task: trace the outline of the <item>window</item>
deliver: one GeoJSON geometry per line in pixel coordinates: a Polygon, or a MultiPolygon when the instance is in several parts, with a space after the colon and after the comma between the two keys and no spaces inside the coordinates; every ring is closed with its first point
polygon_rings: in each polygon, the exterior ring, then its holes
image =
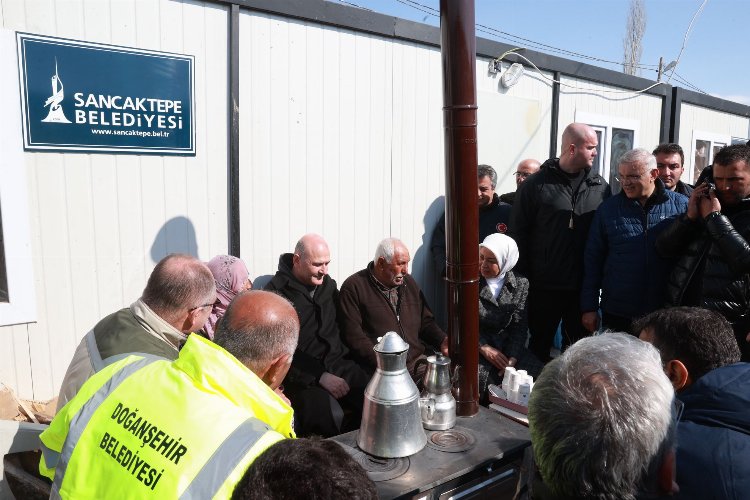
{"type": "Polygon", "coordinates": [[[709,132],[693,131],[692,153],[690,156],[686,150],[686,164],[685,174],[687,178],[682,180],[693,184],[699,177],[703,169],[707,166],[712,164],[714,156],[719,150],[727,145],[731,143],[731,138],[723,135],[709,132]],[[692,170],[688,165],[692,159],[692,170]]]}
{"type": "Polygon", "coordinates": [[[639,122],[616,117],[580,112],[576,112],[576,121],[589,124],[596,132],[599,143],[593,169],[609,183],[613,194],[617,193],[621,190],[620,185],[616,178],[618,174],[618,163],[623,154],[637,146],[637,138],[639,126],[639,122]]]}
{"type": "Polygon", "coordinates": [[[36,302],[34,285],[27,192],[26,169],[23,147],[22,129],[19,103],[20,99],[15,52],[15,37],[12,31],[0,30],[0,107],[3,111],[0,127],[0,199],[0,301],[0,326],[31,322],[36,321],[36,302]]]}
{"type": "Polygon", "coordinates": [[[607,141],[607,129],[604,127],[596,126],[592,126],[597,136],[597,152],[592,169],[596,173],[602,175],[603,170],[602,168],[604,155],[603,152],[604,146],[607,141]]]}

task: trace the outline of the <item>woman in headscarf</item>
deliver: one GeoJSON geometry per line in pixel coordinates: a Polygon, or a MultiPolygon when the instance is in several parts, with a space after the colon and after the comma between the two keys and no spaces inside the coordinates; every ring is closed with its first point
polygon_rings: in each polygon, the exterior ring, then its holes
{"type": "Polygon", "coordinates": [[[526,348],[528,329],[527,299],[529,288],[528,280],[524,277],[513,273],[512,269],[516,265],[519,255],[518,247],[513,239],[503,234],[495,233],[486,237],[480,245],[480,253],[479,334],[480,364],[489,372],[488,383],[499,384],[507,366],[523,369],[536,378],[544,365],[526,348]]]}
{"type": "Polygon", "coordinates": [[[214,304],[210,315],[206,323],[203,328],[203,331],[209,339],[213,339],[217,322],[224,314],[229,304],[236,295],[252,288],[252,282],[249,277],[249,273],[245,264],[242,260],[236,257],[227,255],[219,255],[208,261],[207,266],[214,277],[217,294],[217,298],[214,304]]]}

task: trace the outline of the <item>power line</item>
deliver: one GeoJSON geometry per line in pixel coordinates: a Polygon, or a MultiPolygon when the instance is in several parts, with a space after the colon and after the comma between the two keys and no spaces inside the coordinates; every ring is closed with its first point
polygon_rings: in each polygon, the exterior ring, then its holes
{"type": "Polygon", "coordinates": [[[710,95],[705,91],[692,84],[688,81],[681,75],[675,72],[672,73],[672,74],[678,82],[679,82],[695,91],[708,95],[710,95]]]}
{"type": "MultiPolygon", "coordinates": [[[[539,42],[503,31],[480,23],[476,23],[476,30],[489,36],[514,43],[522,42],[535,48],[572,57],[619,66],[624,65],[647,71],[658,71],[658,65],[642,64],[630,64],[609,60],[572,51],[539,42]]],[[[431,16],[439,18],[440,14],[439,10],[414,0],[395,0],[397,2],[431,16]]],[[[692,84],[676,72],[676,64],[665,83],[668,83],[673,77],[679,82],[695,91],[709,95],[705,91],[692,84]]],[[[684,36],[684,40],[676,62],[678,63],[685,48],[689,34],[696,19],[709,0],[704,0],[692,19],[684,36]]],[[[600,89],[584,89],[577,86],[578,90],[588,90],[600,92],[625,93],[637,93],[644,92],[658,85],[658,83],[638,91],[607,91],[600,89]]],[[[544,78],[557,83],[561,83],[547,77],[531,60],[519,54],[515,54],[525,60],[544,78]]],[[[507,53],[495,60],[499,62],[507,53]]]]}
{"type": "Polygon", "coordinates": [[[693,25],[695,21],[698,16],[702,11],[708,1],[709,0],[704,0],[700,7],[698,9],[693,16],[685,33],[682,45],[673,69],[667,81],[668,84],[674,74],[681,57],[686,46],[689,35],[693,25]]]}
{"type": "MultiPolygon", "coordinates": [[[[588,60],[611,64],[619,66],[623,64],[622,62],[613,61],[576,52],[546,44],[539,42],[494,28],[480,23],[476,23],[477,30],[490,36],[511,42],[515,44],[519,42],[534,46],[533,48],[540,48],[544,50],[588,60]]],[[[439,10],[432,7],[413,0],[396,0],[397,2],[415,9],[432,16],[439,17],[439,10]]],[[[637,64],[636,65],[628,64],[626,65],[645,70],[656,70],[659,65],[637,64]]]]}

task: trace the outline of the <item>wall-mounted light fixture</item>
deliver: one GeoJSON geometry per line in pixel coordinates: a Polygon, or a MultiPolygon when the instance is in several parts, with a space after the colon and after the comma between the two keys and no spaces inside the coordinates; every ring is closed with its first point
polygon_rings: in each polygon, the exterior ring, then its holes
{"type": "Polygon", "coordinates": [[[516,84],[524,74],[524,70],[523,66],[519,63],[513,63],[501,76],[500,84],[505,88],[510,88],[516,84]]]}

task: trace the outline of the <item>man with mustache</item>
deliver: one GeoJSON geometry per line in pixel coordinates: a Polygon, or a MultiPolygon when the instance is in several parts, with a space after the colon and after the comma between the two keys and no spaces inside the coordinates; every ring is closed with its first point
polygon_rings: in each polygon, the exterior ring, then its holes
{"type": "Polygon", "coordinates": [[[422,374],[413,372],[416,361],[425,355],[425,343],[447,355],[448,349],[447,336],[437,324],[424,296],[414,279],[408,274],[409,252],[404,243],[395,238],[386,238],[378,244],[373,261],[364,269],[347,278],[341,287],[338,316],[343,337],[362,366],[371,371],[376,368],[376,358],[373,348],[378,338],[391,330],[397,333],[410,345],[407,357],[407,369],[417,379],[422,374]]]}
{"type": "Polygon", "coordinates": [[[667,291],[667,305],[697,306],[721,312],[731,324],[741,350],[743,362],[750,360],[750,345],[746,340],[750,327],[750,244],[750,146],[738,144],[722,148],[714,157],[713,176],[715,187],[707,182],[697,185],[689,199],[687,213],[683,215],[661,234],[657,241],[657,250],[664,256],[680,256],[672,272],[667,291]]]}

